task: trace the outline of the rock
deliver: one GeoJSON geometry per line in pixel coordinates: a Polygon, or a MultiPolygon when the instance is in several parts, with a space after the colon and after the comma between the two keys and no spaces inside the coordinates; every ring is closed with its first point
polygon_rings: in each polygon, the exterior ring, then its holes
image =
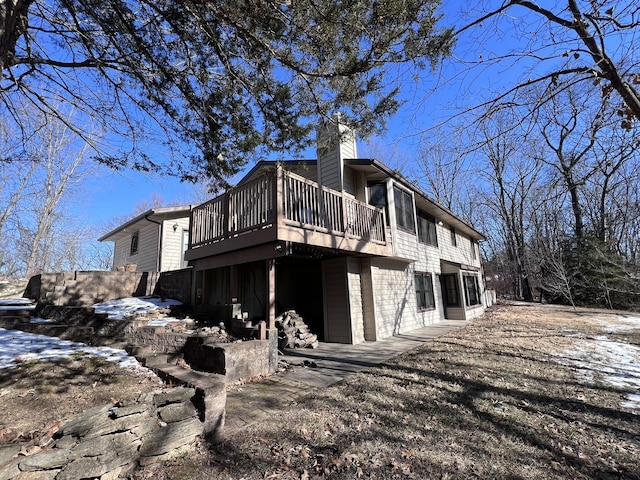
{"type": "Polygon", "coordinates": [[[77,439],[74,437],[70,435],[66,435],[56,440],[54,446],[59,449],[68,449],[72,448],[76,443],[77,445],[77,439]]]}
{"type": "Polygon", "coordinates": [[[18,454],[21,450],[21,446],[17,444],[0,444],[0,468],[4,463],[8,462],[18,454]]]}
{"type": "Polygon", "coordinates": [[[48,470],[32,472],[22,472],[11,480],[54,480],[60,471],[59,469],[55,470],[48,470]]]}
{"type": "Polygon", "coordinates": [[[110,418],[120,418],[148,411],[148,407],[143,404],[134,404],[129,406],[123,407],[115,407],[111,409],[110,414],[110,418]]]}
{"type": "Polygon", "coordinates": [[[178,448],[166,453],[157,456],[141,457],[139,460],[139,465],[143,467],[149,465],[160,462],[164,462],[183,454],[183,453],[188,452],[191,447],[189,445],[185,445],[185,446],[178,448]]]}
{"type": "Polygon", "coordinates": [[[195,417],[196,413],[195,407],[191,404],[186,402],[181,403],[170,404],[158,409],[158,414],[162,421],[169,423],[173,423],[195,417]]]}
{"type": "Polygon", "coordinates": [[[161,407],[168,404],[173,403],[185,402],[190,400],[195,394],[195,388],[190,388],[178,387],[166,392],[154,395],[154,402],[157,407],[161,407]]]}
{"type": "Polygon", "coordinates": [[[196,436],[203,434],[203,424],[197,419],[189,419],[184,421],[170,424],[163,428],[160,428],[150,433],[143,439],[144,443],[140,449],[140,457],[148,457],[161,455],[188,444],[192,442],[196,436]]]}
{"type": "Polygon", "coordinates": [[[99,456],[78,458],[65,466],[56,477],[56,480],[76,480],[82,478],[92,478],[99,477],[116,469],[127,465],[134,462],[137,458],[137,452],[121,452],[109,451],[99,456]]]}
{"type": "Polygon", "coordinates": [[[101,424],[95,425],[94,428],[87,432],[84,438],[86,440],[113,433],[128,431],[141,425],[147,421],[151,417],[150,411],[146,410],[139,413],[130,415],[125,417],[119,418],[113,420],[108,418],[101,424]]]}
{"type": "Polygon", "coordinates": [[[2,465],[0,465],[0,480],[10,480],[15,478],[20,472],[18,465],[19,465],[20,459],[14,459],[9,462],[2,465]]]}
{"type": "Polygon", "coordinates": [[[119,467],[114,470],[110,472],[103,474],[100,478],[100,480],[117,480],[119,479],[121,474],[125,472],[125,470],[123,467],[119,467]]]}
{"type": "Polygon", "coordinates": [[[76,437],[80,437],[86,435],[88,432],[107,419],[112,406],[110,405],[99,407],[95,407],[86,411],[82,414],[64,423],[56,433],[55,438],[56,438],[66,435],[72,435],[76,437]]]}
{"type": "Polygon", "coordinates": [[[136,427],[131,429],[131,433],[140,438],[142,438],[150,432],[159,425],[157,417],[149,419],[140,425],[136,427]]]}
{"type": "Polygon", "coordinates": [[[82,442],[72,449],[70,458],[75,459],[86,457],[97,457],[103,455],[107,452],[125,456],[134,456],[138,449],[141,443],[141,439],[130,432],[125,432],[108,435],[99,436],[82,442]]]}
{"type": "Polygon", "coordinates": [[[43,452],[32,456],[26,457],[20,461],[19,467],[21,471],[33,471],[44,470],[59,469],[67,463],[70,455],[70,451],[66,449],[54,449],[49,451],[43,452]]]}

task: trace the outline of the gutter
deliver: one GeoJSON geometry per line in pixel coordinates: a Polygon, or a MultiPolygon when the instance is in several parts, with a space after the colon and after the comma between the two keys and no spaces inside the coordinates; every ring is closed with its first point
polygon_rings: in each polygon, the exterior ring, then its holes
{"type": "Polygon", "coordinates": [[[150,222],[158,225],[157,251],[156,271],[160,272],[161,270],[162,243],[163,227],[163,222],[158,222],[149,218],[153,213],[144,215],[144,219],[150,222]]]}

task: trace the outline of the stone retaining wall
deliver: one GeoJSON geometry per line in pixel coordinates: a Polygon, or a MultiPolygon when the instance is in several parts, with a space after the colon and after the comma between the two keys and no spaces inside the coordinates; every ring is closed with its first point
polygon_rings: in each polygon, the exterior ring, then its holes
{"type": "Polygon", "coordinates": [[[91,409],[76,417],[63,423],[51,437],[42,452],[26,456],[18,453],[21,449],[20,445],[0,445],[0,480],[30,478],[64,480],[73,480],[84,478],[115,479],[130,472],[139,465],[145,465],[166,459],[185,450],[196,438],[205,432],[204,423],[199,420],[197,411],[193,403],[196,393],[195,389],[179,387],[160,393],[150,393],[143,396],[134,405],[118,406],[108,405],[91,409]]]}
{"type": "Polygon", "coordinates": [[[82,306],[87,306],[104,301],[135,296],[156,295],[167,298],[172,298],[189,304],[191,299],[192,272],[190,268],[168,272],[122,272],[100,271],[82,271],[51,273],[45,273],[33,276],[29,281],[23,296],[34,299],[41,303],[57,305],[82,306]]]}
{"type": "Polygon", "coordinates": [[[277,370],[277,330],[268,330],[267,340],[257,340],[229,343],[208,343],[206,337],[189,337],[183,349],[185,361],[195,368],[209,372],[213,372],[224,376],[225,382],[232,383],[238,380],[271,375],[277,370]]]}

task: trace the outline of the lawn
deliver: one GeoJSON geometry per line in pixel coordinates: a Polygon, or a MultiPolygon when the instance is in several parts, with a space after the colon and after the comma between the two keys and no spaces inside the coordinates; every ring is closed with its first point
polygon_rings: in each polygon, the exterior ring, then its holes
{"type": "MultiPolygon", "coordinates": [[[[165,463],[136,471],[133,479],[311,479],[315,478],[438,479],[640,479],[640,315],[552,306],[512,305],[492,307],[484,316],[465,327],[331,387],[301,398],[296,404],[214,445],[202,439],[192,452],[165,463]]],[[[102,403],[109,394],[155,388],[151,382],[130,375],[119,380],[116,366],[79,370],[78,359],[71,359],[59,369],[68,383],[66,388],[53,388],[56,369],[34,370],[46,385],[39,385],[28,372],[29,364],[4,373],[2,405],[26,412],[44,411],[43,398],[61,407],[79,400],[84,408],[90,406],[92,392],[100,393],[102,403]],[[84,381],[70,378],[72,367],[83,372],[84,381]]],[[[12,411],[2,411],[5,428],[11,427],[12,411]]],[[[62,410],[46,422],[61,418],[62,410]]]]}
{"type": "Polygon", "coordinates": [[[627,321],[624,315],[592,310],[547,306],[495,306],[482,318],[461,329],[334,386],[301,399],[298,404],[216,445],[201,444],[195,453],[155,468],[138,472],[137,478],[311,479],[315,478],[516,479],[640,479],[640,406],[631,394],[638,393],[639,333],[639,324],[627,321]],[[622,364],[623,373],[608,371],[620,352],[633,362],[622,364]],[[598,355],[603,346],[613,355],[609,361],[598,355]],[[611,385],[611,374],[618,380],[618,386],[611,385]]]}

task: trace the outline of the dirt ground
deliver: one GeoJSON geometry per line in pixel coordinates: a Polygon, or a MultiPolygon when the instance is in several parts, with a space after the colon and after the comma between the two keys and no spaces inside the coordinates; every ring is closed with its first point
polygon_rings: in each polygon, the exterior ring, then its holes
{"type": "MultiPolygon", "coordinates": [[[[134,472],[133,479],[267,479],[362,478],[464,479],[475,478],[524,479],[617,479],[640,480],[640,421],[638,410],[624,405],[633,388],[608,385],[599,369],[581,362],[582,354],[605,340],[614,345],[640,346],[639,328],[610,329],[610,325],[629,313],[519,304],[494,307],[470,325],[324,390],[301,398],[295,408],[274,412],[271,418],[215,445],[203,439],[190,454],[134,472]]],[[[153,380],[135,376],[98,360],[72,360],[60,363],[23,365],[16,369],[0,371],[0,441],[39,439],[58,421],[94,405],[135,399],[140,393],[157,387],[153,380]]]]}
{"type": "Polygon", "coordinates": [[[22,442],[26,448],[40,445],[40,440],[44,438],[63,421],[94,406],[119,403],[126,404],[134,402],[142,393],[163,387],[155,376],[142,376],[98,357],[77,356],[66,360],[53,362],[24,362],[16,368],[0,370],[0,442],[22,442]]]}

